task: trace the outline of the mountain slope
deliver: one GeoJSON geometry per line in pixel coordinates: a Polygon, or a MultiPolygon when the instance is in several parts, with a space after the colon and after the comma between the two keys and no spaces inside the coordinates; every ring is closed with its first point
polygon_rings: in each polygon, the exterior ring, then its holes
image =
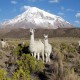
{"type": "Polygon", "coordinates": [[[1,27],[2,26],[10,28],[32,28],[30,27],[37,28],[46,28],[50,29],[63,28],[69,28],[73,26],[68,22],[66,21],[62,18],[53,14],[51,14],[47,12],[45,12],[45,11],[35,7],[31,7],[23,13],[19,15],[13,19],[10,20],[5,22],[1,23],[1,27]]]}
{"type": "MultiPolygon", "coordinates": [[[[42,38],[43,40],[43,34],[48,34],[50,38],[57,37],[79,37],[80,39],[80,28],[60,28],[56,29],[35,29],[35,38],[42,38]]],[[[22,29],[13,29],[9,31],[5,32],[3,30],[2,32],[0,28],[0,38],[25,38],[29,39],[30,38],[30,34],[29,29],[24,29],[20,28],[22,29]]]]}

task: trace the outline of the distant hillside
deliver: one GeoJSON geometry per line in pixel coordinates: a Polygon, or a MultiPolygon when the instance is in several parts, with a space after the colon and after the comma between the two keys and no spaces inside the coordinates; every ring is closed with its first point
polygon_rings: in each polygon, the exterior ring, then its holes
{"type": "MultiPolygon", "coordinates": [[[[56,29],[36,29],[35,32],[35,37],[37,38],[41,37],[39,38],[43,38],[43,34],[48,34],[50,38],[55,37],[80,37],[80,28],[60,28],[56,29]]],[[[29,29],[14,29],[10,31],[6,30],[0,30],[0,38],[29,38],[30,36],[29,29]]]]}

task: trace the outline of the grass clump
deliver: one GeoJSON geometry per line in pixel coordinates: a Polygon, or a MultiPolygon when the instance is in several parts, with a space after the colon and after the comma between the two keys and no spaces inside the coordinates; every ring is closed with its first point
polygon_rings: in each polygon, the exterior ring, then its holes
{"type": "Polygon", "coordinates": [[[38,61],[32,56],[28,53],[27,54],[23,52],[26,52],[22,50],[25,50],[23,48],[28,46],[25,45],[23,46],[18,46],[14,49],[12,54],[15,60],[13,60],[12,59],[11,64],[14,64],[15,68],[16,69],[12,71],[12,74],[13,80],[30,80],[30,75],[35,73],[38,72],[42,72],[44,68],[44,63],[42,61],[38,61]],[[13,71],[14,71],[14,72],[13,73],[13,71]],[[21,79],[21,77],[22,77],[22,78],[21,79]]]}

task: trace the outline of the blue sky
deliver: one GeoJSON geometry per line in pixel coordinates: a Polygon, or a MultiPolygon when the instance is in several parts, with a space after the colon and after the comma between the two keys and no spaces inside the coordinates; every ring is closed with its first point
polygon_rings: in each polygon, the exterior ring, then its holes
{"type": "Polygon", "coordinates": [[[76,27],[80,27],[80,0],[0,0],[0,22],[2,22],[6,20],[11,19],[20,14],[24,12],[24,11],[27,6],[36,7],[44,10],[53,14],[60,16],[71,23],[72,24],[76,26],[76,27]]]}

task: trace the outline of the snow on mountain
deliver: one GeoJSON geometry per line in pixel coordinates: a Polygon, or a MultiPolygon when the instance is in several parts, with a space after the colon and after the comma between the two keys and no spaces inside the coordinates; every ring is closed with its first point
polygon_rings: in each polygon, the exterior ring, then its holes
{"type": "Polygon", "coordinates": [[[51,14],[45,11],[35,7],[31,7],[28,9],[23,13],[19,15],[13,19],[6,21],[2,23],[1,22],[1,26],[12,28],[32,28],[30,27],[35,28],[42,28],[55,29],[60,27],[61,28],[68,28],[73,26],[68,22],[64,20],[64,19],[59,16],[57,16],[53,14],[51,14]]]}

